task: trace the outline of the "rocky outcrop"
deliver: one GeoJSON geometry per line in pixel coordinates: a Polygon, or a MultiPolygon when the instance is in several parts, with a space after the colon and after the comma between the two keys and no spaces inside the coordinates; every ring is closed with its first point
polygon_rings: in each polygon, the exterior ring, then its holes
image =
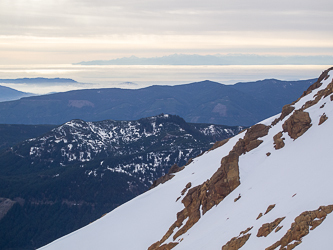
{"type": "Polygon", "coordinates": [[[279,149],[283,148],[285,144],[284,142],[284,138],[281,137],[283,136],[282,132],[280,132],[273,137],[274,143],[274,147],[275,149],[279,149]]]}
{"type": "Polygon", "coordinates": [[[325,122],[328,118],[325,113],[320,117],[319,124],[317,125],[320,125],[325,122]]]}
{"type": "Polygon", "coordinates": [[[208,151],[210,151],[222,146],[228,142],[230,138],[227,138],[227,139],[220,141],[215,142],[213,145],[208,151]]]}
{"type": "Polygon", "coordinates": [[[256,219],[256,220],[260,219],[263,215],[264,214],[260,213],[259,214],[256,219]]]}
{"type": "Polygon", "coordinates": [[[182,167],[180,167],[176,164],[174,164],[169,170],[167,174],[165,175],[164,175],[153,182],[153,183],[149,189],[152,189],[160,184],[162,184],[166,182],[174,177],[174,173],[181,171],[183,168],[184,170],[184,166],[182,167]]]}
{"type": "Polygon", "coordinates": [[[239,140],[244,142],[242,143],[241,143],[243,147],[242,149],[236,149],[237,153],[240,155],[250,151],[258,146],[262,143],[262,140],[258,140],[258,138],[262,137],[268,134],[270,127],[262,124],[256,124],[248,129],[244,137],[244,139],[241,139],[239,140]]]}
{"type": "Polygon", "coordinates": [[[292,224],[290,228],[284,236],[278,241],[269,247],[264,250],[273,250],[280,246],[280,249],[286,249],[290,250],[294,248],[302,242],[302,238],[308,234],[309,234],[310,230],[313,230],[325,220],[327,215],[333,211],[333,205],[326,206],[320,206],[317,210],[311,211],[306,211],[299,215],[292,224]]]}
{"type": "Polygon", "coordinates": [[[295,140],[296,139],[305,133],[311,126],[311,119],[308,113],[301,110],[296,110],[284,123],[282,126],[283,128],[283,132],[287,132],[290,137],[295,140]]]}
{"type": "Polygon", "coordinates": [[[234,202],[236,202],[241,198],[241,194],[240,193],[238,197],[234,199],[234,202]]]}
{"type": "Polygon", "coordinates": [[[278,218],[272,222],[270,223],[266,223],[261,226],[258,231],[257,236],[258,237],[265,237],[271,233],[280,223],[281,221],[285,219],[285,217],[281,217],[283,218],[278,218]]]}
{"type": "MultiPolygon", "coordinates": [[[[271,204],[273,205],[269,205],[264,214],[264,215],[265,215],[271,211],[275,206],[275,204],[271,204]]],[[[263,215],[262,213],[259,213],[259,214],[256,219],[256,220],[260,219],[263,215]]]]}
{"type": "Polygon", "coordinates": [[[318,91],[319,92],[315,95],[315,99],[307,101],[302,107],[302,110],[304,110],[316,104],[324,97],[324,98],[328,96],[333,93],[333,80],[332,82],[328,84],[328,85],[325,89],[318,91]]]}
{"type": "Polygon", "coordinates": [[[184,209],[177,213],[177,219],[171,226],[162,239],[149,247],[149,250],[159,250],[164,249],[165,245],[162,244],[174,233],[177,227],[179,230],[174,234],[173,239],[174,240],[188,231],[200,218],[204,214],[214,206],[218,204],[240,184],[238,160],[240,155],[250,151],[258,146],[262,143],[262,140],[258,140],[258,138],[267,135],[270,127],[262,124],[256,124],[247,130],[243,138],[238,141],[228,155],[222,158],[220,167],[209,180],[198,186],[192,188],[188,190],[186,195],[183,199],[184,209]],[[186,218],[187,220],[185,224],[183,224],[186,218]]]}
{"type": "Polygon", "coordinates": [[[283,106],[282,111],[280,117],[276,118],[272,123],[272,126],[274,126],[280,121],[281,121],[292,112],[295,108],[290,104],[283,106]]]}
{"type": "MultiPolygon", "coordinates": [[[[158,246],[158,249],[161,250],[170,250],[176,246],[177,245],[179,244],[177,243],[171,242],[171,243],[160,245],[162,246],[158,246]]],[[[152,249],[156,249],[151,247],[154,247],[155,244],[159,244],[157,243],[156,243],[150,247],[149,250],[152,249]]]]}
{"type": "Polygon", "coordinates": [[[265,215],[271,211],[275,206],[275,204],[271,204],[273,205],[269,205],[269,207],[267,208],[265,213],[263,214],[265,215]]]}
{"type": "Polygon", "coordinates": [[[300,98],[296,101],[293,103],[295,103],[301,99],[303,97],[307,95],[313,91],[315,89],[319,88],[322,84],[321,82],[329,77],[328,72],[329,74],[329,71],[333,70],[333,67],[332,67],[328,69],[322,72],[322,73],[316,82],[309,87],[306,91],[304,91],[300,98]]]}
{"type": "MultiPolygon", "coordinates": [[[[296,101],[291,104],[285,105],[282,109],[281,115],[273,121],[271,125],[274,126],[280,121],[281,121],[292,112],[293,112],[295,108],[293,105],[297,103],[300,99],[309,94],[315,89],[319,88],[322,84],[322,81],[327,79],[330,76],[328,75],[329,71],[333,70],[333,66],[323,72],[316,82],[313,84],[305,91],[303,93],[296,101]]],[[[323,90],[319,91],[316,95],[314,100],[310,100],[303,105],[301,109],[303,111],[317,103],[322,97],[326,97],[331,94],[333,93],[333,82],[332,82],[323,90]]],[[[332,102],[333,99],[333,95],[330,98],[332,102]]]]}
{"type": "Polygon", "coordinates": [[[182,191],[181,194],[182,195],[184,195],[189,188],[191,188],[192,185],[191,182],[189,182],[182,191]]]}
{"type": "Polygon", "coordinates": [[[237,250],[241,248],[247,241],[250,238],[251,234],[246,234],[254,227],[249,227],[251,228],[248,228],[244,231],[241,232],[239,236],[233,238],[225,244],[222,248],[222,250],[237,250]]]}

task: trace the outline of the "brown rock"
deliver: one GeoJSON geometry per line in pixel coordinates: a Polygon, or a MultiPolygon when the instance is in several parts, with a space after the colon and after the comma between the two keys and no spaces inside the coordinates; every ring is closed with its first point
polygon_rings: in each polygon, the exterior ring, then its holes
{"type": "MultiPolygon", "coordinates": [[[[302,98],[310,93],[315,89],[319,88],[322,84],[321,81],[328,78],[329,76],[328,74],[330,70],[333,70],[333,66],[323,72],[316,82],[313,84],[305,91],[303,93],[298,99],[291,104],[285,105],[282,109],[282,111],[280,117],[275,119],[271,124],[272,126],[276,125],[279,121],[281,121],[295,109],[291,106],[295,104],[296,103],[302,98]]],[[[317,103],[323,96],[327,96],[332,93],[333,93],[333,83],[330,83],[326,89],[318,92],[321,92],[316,96],[315,100],[311,100],[306,103],[302,108],[302,110],[304,110],[309,107],[317,103]]],[[[330,98],[332,102],[333,100],[333,94],[330,98]]]]}
{"type": "Polygon", "coordinates": [[[210,151],[222,146],[228,142],[230,138],[226,138],[228,139],[223,139],[225,140],[215,142],[214,145],[207,151],[210,151]]]}
{"type": "Polygon", "coordinates": [[[152,246],[147,249],[149,250],[155,249],[158,250],[156,249],[161,250],[170,250],[176,246],[177,245],[179,244],[177,243],[172,242],[167,244],[162,245],[157,248],[151,248],[155,246],[152,245],[152,246]]]}
{"type": "Polygon", "coordinates": [[[234,202],[238,201],[241,197],[240,193],[238,197],[234,199],[234,202]]]}
{"type": "Polygon", "coordinates": [[[258,231],[257,236],[257,237],[261,237],[263,236],[265,237],[271,233],[280,223],[286,217],[281,217],[283,218],[278,218],[272,222],[270,223],[266,223],[261,226],[258,231]]]}
{"type": "Polygon", "coordinates": [[[265,215],[271,211],[275,206],[275,204],[271,204],[273,205],[269,205],[269,206],[266,210],[265,215]]]}
{"type": "Polygon", "coordinates": [[[313,230],[317,227],[323,222],[324,218],[322,219],[314,220],[312,223],[312,228],[311,226],[310,230],[313,230]]]}
{"type": "Polygon", "coordinates": [[[184,166],[186,166],[193,162],[193,158],[190,158],[184,166]]]}
{"type": "Polygon", "coordinates": [[[333,67],[332,67],[328,69],[322,72],[322,73],[316,82],[309,87],[306,91],[304,91],[302,95],[295,103],[300,99],[305,96],[312,92],[312,90],[313,90],[320,87],[322,84],[321,82],[325,79],[327,79],[329,75],[328,74],[330,70],[333,70],[333,67]]]}
{"type": "Polygon", "coordinates": [[[275,233],[279,231],[284,227],[282,226],[278,226],[275,231],[275,233]]]}
{"type": "Polygon", "coordinates": [[[270,126],[268,126],[261,124],[257,124],[252,126],[247,130],[247,131],[244,137],[244,140],[249,141],[255,140],[260,137],[267,135],[270,128],[270,126]]]}
{"type": "Polygon", "coordinates": [[[309,115],[310,114],[301,110],[296,110],[284,123],[282,126],[283,128],[283,132],[288,132],[288,134],[291,138],[295,140],[296,139],[305,133],[311,126],[311,120],[309,115]]]}
{"type": "Polygon", "coordinates": [[[244,139],[240,139],[235,145],[228,155],[222,158],[220,167],[209,180],[198,186],[192,188],[188,190],[186,195],[183,199],[184,209],[177,213],[177,219],[170,227],[166,234],[162,238],[161,240],[153,244],[148,250],[156,250],[173,234],[175,229],[179,228],[177,232],[173,235],[173,241],[185,233],[200,219],[201,213],[200,209],[202,209],[202,214],[204,214],[214,206],[218,204],[240,184],[239,175],[239,169],[238,164],[239,156],[249,151],[258,146],[262,142],[257,138],[267,135],[270,127],[260,124],[256,124],[247,130],[244,139]],[[188,218],[187,222],[183,225],[184,220],[188,218]]]}
{"type": "Polygon", "coordinates": [[[328,118],[325,113],[320,117],[319,124],[317,125],[320,125],[325,122],[328,118]]]}
{"type": "Polygon", "coordinates": [[[233,238],[222,247],[222,250],[237,250],[241,248],[247,241],[250,238],[251,234],[246,234],[246,235],[235,237],[233,238]]]}
{"type": "Polygon", "coordinates": [[[240,233],[241,236],[243,233],[243,235],[247,234],[251,229],[252,231],[253,226],[251,227],[250,227],[245,230],[241,232],[240,233]]]}
{"type": "Polygon", "coordinates": [[[182,191],[181,194],[182,195],[184,195],[188,189],[192,186],[191,182],[189,182],[182,191]]]}
{"type": "Polygon", "coordinates": [[[170,174],[178,172],[182,170],[184,168],[179,167],[177,164],[173,164],[175,165],[172,165],[168,172],[168,174],[170,174]]]}
{"type": "Polygon", "coordinates": [[[148,189],[152,189],[160,184],[162,184],[166,182],[174,177],[174,173],[178,172],[184,169],[184,165],[183,167],[180,167],[176,164],[174,164],[169,170],[167,174],[161,177],[154,181],[150,188],[148,189]]]}
{"type": "Polygon", "coordinates": [[[260,219],[263,215],[261,212],[256,219],[256,220],[260,219]]]}
{"type": "Polygon", "coordinates": [[[326,216],[333,211],[333,205],[326,206],[320,206],[317,210],[311,211],[306,211],[301,214],[295,218],[295,222],[291,226],[291,227],[281,239],[266,249],[267,250],[271,250],[276,249],[279,245],[281,249],[292,249],[301,243],[302,238],[310,232],[309,228],[311,227],[311,230],[315,229],[319,225],[325,220],[326,216]]]}
{"type": "Polygon", "coordinates": [[[292,112],[295,108],[290,104],[283,106],[280,118],[280,120],[282,120],[292,112]]]}
{"type": "Polygon", "coordinates": [[[284,138],[282,138],[282,134],[283,136],[282,132],[280,132],[273,137],[274,143],[274,148],[277,150],[283,148],[285,144],[284,142],[284,138]]]}
{"type": "Polygon", "coordinates": [[[326,88],[322,90],[318,91],[319,92],[315,95],[315,99],[314,100],[310,100],[305,103],[302,107],[302,110],[304,110],[309,107],[310,107],[319,102],[323,97],[327,97],[329,95],[333,93],[333,81],[329,84],[328,84],[326,88]]]}
{"type": "Polygon", "coordinates": [[[272,126],[274,126],[280,121],[281,121],[287,116],[295,109],[291,104],[286,104],[288,105],[283,106],[282,111],[280,117],[275,119],[272,123],[272,126]]]}

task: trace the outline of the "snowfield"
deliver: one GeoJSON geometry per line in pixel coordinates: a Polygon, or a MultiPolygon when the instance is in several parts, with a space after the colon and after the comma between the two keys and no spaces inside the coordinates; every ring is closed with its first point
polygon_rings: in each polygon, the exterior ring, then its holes
{"type": "MultiPolygon", "coordinates": [[[[295,219],[303,212],[316,210],[321,206],[333,205],[333,183],[332,179],[333,175],[332,151],[333,147],[333,94],[321,98],[318,103],[305,109],[304,112],[308,112],[311,119],[311,127],[303,134],[295,140],[290,137],[286,131],[281,134],[285,144],[281,149],[274,149],[274,136],[283,130],[282,125],[294,112],[302,107],[306,102],[315,98],[318,91],[329,88],[332,81],[332,75],[322,82],[321,86],[302,98],[293,105],[294,111],[270,128],[267,135],[258,139],[264,140],[259,146],[239,157],[239,171],[240,185],[235,189],[222,201],[207,212],[184,234],[175,239],[171,235],[163,244],[174,242],[179,243],[172,249],[179,250],[200,250],[204,249],[219,250],[234,237],[241,236],[242,231],[251,228],[247,233],[251,234],[245,244],[241,246],[241,250],[266,249],[278,241],[287,233],[295,219]],[[258,230],[266,223],[270,223],[277,219],[285,217],[277,226],[281,227],[277,232],[276,228],[265,237],[257,237],[258,230]],[[329,118],[318,126],[322,114],[329,118]],[[271,211],[264,215],[266,209],[271,205],[276,205],[271,211]],[[256,219],[261,212],[263,217],[256,219]]],[[[181,171],[175,174],[174,178],[139,196],[114,210],[93,223],[79,230],[57,240],[39,249],[42,250],[89,250],[93,249],[106,250],[127,250],[131,249],[146,250],[154,243],[160,240],[177,218],[177,213],[184,209],[182,199],[186,194],[181,195],[182,191],[189,182],[195,187],[202,184],[214,174],[221,165],[221,159],[229,153],[239,139],[244,137],[245,131],[230,139],[227,143],[196,158],[181,171]]],[[[303,237],[300,244],[294,248],[301,250],[332,249],[333,212],[326,217],[320,225],[303,237]]],[[[262,122],[268,126],[281,115],[277,115],[262,122]]],[[[328,73],[333,74],[333,70],[328,73]]]]}

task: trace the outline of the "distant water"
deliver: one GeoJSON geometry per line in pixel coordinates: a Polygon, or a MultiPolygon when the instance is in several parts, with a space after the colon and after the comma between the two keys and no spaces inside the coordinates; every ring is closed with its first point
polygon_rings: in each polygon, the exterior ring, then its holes
{"type": "Polygon", "coordinates": [[[80,83],[80,84],[67,85],[63,86],[46,84],[33,85],[21,84],[2,84],[22,91],[36,93],[46,93],[60,91],[67,91],[72,89],[93,88],[108,88],[112,87],[129,88],[140,88],[153,85],[171,85],[182,84],[206,80],[216,81],[225,84],[233,84],[239,82],[243,82],[261,80],[269,78],[273,78],[283,80],[295,80],[315,78],[319,76],[322,71],[332,66],[330,65],[231,65],[186,66],[168,65],[94,65],[88,66],[82,65],[60,64],[55,64],[51,65],[0,65],[0,78],[5,79],[45,77],[48,78],[70,78],[80,83]]]}

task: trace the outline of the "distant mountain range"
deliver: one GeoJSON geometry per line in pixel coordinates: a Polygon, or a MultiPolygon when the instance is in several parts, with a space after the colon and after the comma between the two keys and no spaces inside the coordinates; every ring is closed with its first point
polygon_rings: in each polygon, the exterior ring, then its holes
{"type": "Polygon", "coordinates": [[[24,141],[0,153],[0,249],[14,249],[19,250],[35,249],[63,235],[79,228],[99,218],[105,213],[111,210],[148,189],[156,179],[167,173],[172,166],[172,171],[176,171],[194,157],[211,147],[215,142],[238,134],[244,127],[235,127],[207,124],[194,124],[186,123],[181,117],[165,114],[153,117],[145,118],[135,121],[115,121],[109,120],[98,122],[86,122],[82,120],[73,120],[55,128],[41,136],[24,141]]]}
{"type": "Polygon", "coordinates": [[[78,90],[47,95],[29,97],[14,101],[0,103],[0,123],[7,124],[61,124],[73,119],[81,119],[87,121],[97,121],[110,119],[115,120],[135,120],[145,117],[154,116],[161,113],[175,114],[181,116],[188,122],[249,126],[278,112],[283,105],[292,101],[311,85],[316,79],[296,81],[282,81],[273,79],[230,85],[224,85],[216,82],[206,81],[174,86],[155,86],[139,89],[119,89],[115,88],[78,90]]]}
{"type": "Polygon", "coordinates": [[[74,80],[69,78],[50,78],[39,77],[35,78],[25,78],[7,79],[0,79],[0,84],[3,83],[32,83],[36,84],[53,83],[65,83],[63,84],[70,83],[78,83],[74,80]]]}
{"type": "Polygon", "coordinates": [[[190,55],[186,54],[174,54],[166,56],[146,58],[142,58],[134,56],[120,58],[109,60],[103,60],[85,61],[77,63],[73,65],[329,65],[333,64],[333,56],[282,56],[264,55],[248,54],[208,55],[202,55],[194,54],[190,55]]]}
{"type": "MultiPolygon", "coordinates": [[[[8,87],[2,86],[0,86],[0,102],[7,101],[15,100],[19,99],[23,97],[34,96],[34,94],[30,93],[22,92],[8,87]]],[[[1,80],[0,83],[1,85],[1,80]]]]}
{"type": "Polygon", "coordinates": [[[47,84],[66,85],[68,84],[79,83],[74,80],[66,78],[48,78],[39,77],[35,78],[28,78],[6,79],[0,79],[0,98],[0,102],[8,101],[17,100],[23,97],[36,96],[36,94],[19,91],[9,87],[3,86],[1,86],[1,84],[9,84],[7,83],[16,84],[26,84],[43,85],[47,84]]]}

